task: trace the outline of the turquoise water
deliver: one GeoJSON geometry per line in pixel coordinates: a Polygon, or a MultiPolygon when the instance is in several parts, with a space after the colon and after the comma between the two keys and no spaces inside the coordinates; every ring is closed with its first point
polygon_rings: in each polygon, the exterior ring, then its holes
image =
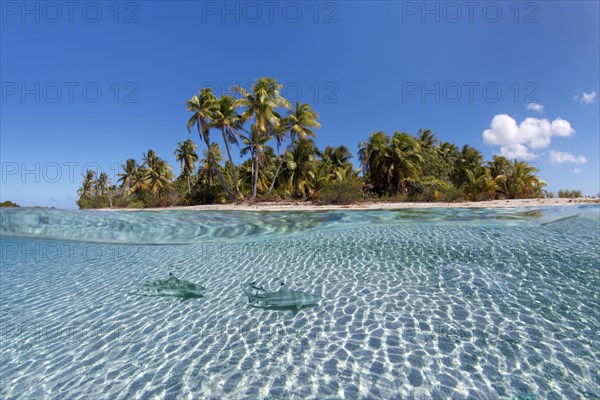
{"type": "Polygon", "coordinates": [[[1,267],[0,272],[0,399],[264,398],[367,399],[587,399],[600,397],[599,206],[507,209],[428,209],[393,211],[258,212],[171,211],[89,212],[36,209],[7,209],[0,211],[1,267]],[[318,305],[295,312],[251,307],[242,292],[242,284],[253,281],[274,291],[282,280],[292,289],[313,293],[323,298],[318,305]],[[173,297],[143,297],[130,294],[139,283],[168,277],[169,273],[207,288],[205,297],[182,301],[173,297]]]}

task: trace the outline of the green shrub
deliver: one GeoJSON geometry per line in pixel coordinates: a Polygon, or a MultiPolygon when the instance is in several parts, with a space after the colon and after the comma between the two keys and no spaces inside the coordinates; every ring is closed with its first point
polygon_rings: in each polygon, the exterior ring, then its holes
{"type": "Polygon", "coordinates": [[[465,197],[465,194],[463,189],[452,186],[452,187],[442,194],[440,198],[440,201],[447,202],[457,202],[464,201],[465,197]]]}
{"type": "Polygon", "coordinates": [[[325,183],[318,193],[318,201],[325,204],[350,204],[360,202],[365,198],[362,191],[360,185],[350,182],[338,182],[334,181],[325,183]]]}
{"type": "Polygon", "coordinates": [[[561,198],[577,198],[582,197],[582,192],[579,190],[572,190],[562,189],[558,191],[558,197],[561,198]]]}
{"type": "Polygon", "coordinates": [[[201,184],[197,184],[192,188],[192,192],[190,196],[189,195],[190,200],[189,204],[193,205],[200,204],[219,204],[223,203],[227,201],[225,192],[223,188],[219,185],[208,186],[201,184]]]}
{"type": "Polygon", "coordinates": [[[282,200],[281,196],[277,193],[273,191],[269,194],[265,194],[257,197],[256,201],[259,202],[277,202],[282,200]]]}
{"type": "Polygon", "coordinates": [[[478,193],[474,195],[473,196],[473,201],[477,202],[486,201],[490,200],[486,194],[484,193],[478,193]]]}
{"type": "Polygon", "coordinates": [[[417,202],[431,202],[440,201],[442,195],[453,187],[450,182],[431,176],[427,176],[418,180],[407,180],[407,187],[410,199],[417,202]]]}
{"type": "MultiPolygon", "coordinates": [[[[80,209],[85,209],[110,208],[110,202],[107,194],[97,196],[89,197],[80,197],[77,202],[80,209]]],[[[112,196],[112,208],[134,208],[131,204],[133,201],[129,198],[125,198],[121,196],[112,196]]],[[[135,208],[140,208],[139,206],[135,208]]],[[[143,208],[143,202],[142,205],[143,208]]]]}
{"type": "Polygon", "coordinates": [[[140,208],[145,208],[145,204],[140,200],[136,199],[131,199],[133,200],[130,200],[122,207],[127,208],[135,209],[140,208]]]}
{"type": "Polygon", "coordinates": [[[378,198],[378,201],[385,202],[408,202],[409,198],[408,194],[399,194],[395,195],[385,195],[378,198]]]}
{"type": "Polygon", "coordinates": [[[78,199],[77,204],[80,209],[87,209],[106,208],[110,207],[109,198],[108,200],[108,195],[100,195],[91,197],[83,196],[78,199]]]}
{"type": "Polygon", "coordinates": [[[13,202],[9,201],[5,201],[0,203],[0,207],[20,207],[19,205],[13,202]]]}
{"type": "Polygon", "coordinates": [[[117,197],[113,197],[112,199],[113,207],[116,208],[125,208],[129,207],[129,203],[131,202],[128,198],[124,198],[124,197],[119,196],[117,197]]]}

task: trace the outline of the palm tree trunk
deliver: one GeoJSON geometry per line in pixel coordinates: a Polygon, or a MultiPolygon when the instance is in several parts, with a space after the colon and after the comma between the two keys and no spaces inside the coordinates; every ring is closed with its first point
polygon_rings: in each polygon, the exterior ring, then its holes
{"type": "Polygon", "coordinates": [[[233,179],[236,191],[239,198],[243,200],[244,198],[239,188],[237,177],[237,175],[235,171],[235,166],[233,163],[228,142],[226,138],[225,132],[225,128],[223,126],[222,129],[222,134],[230,164],[233,179]]]}
{"type": "Polygon", "coordinates": [[[255,158],[254,152],[254,148],[252,148],[251,153],[251,161],[252,159],[251,166],[251,181],[250,196],[252,196],[252,194],[254,186],[254,168],[255,170],[254,161],[254,156],[255,158]]]}
{"type": "Polygon", "coordinates": [[[188,194],[191,194],[190,177],[189,173],[188,175],[187,173],[186,178],[187,182],[188,194]]]}
{"type": "Polygon", "coordinates": [[[231,202],[235,202],[235,197],[234,195],[229,188],[216,162],[210,148],[210,142],[206,142],[208,149],[209,161],[211,164],[212,169],[215,171],[219,180],[221,185],[224,189],[230,198],[231,202]]]}
{"type": "MultiPolygon", "coordinates": [[[[280,160],[278,166],[271,184],[267,193],[268,196],[272,191],[281,169],[284,159],[281,155],[280,160]]],[[[291,149],[294,143],[295,138],[295,134],[292,134],[290,141],[290,143],[287,148],[286,151],[287,152],[291,151],[291,149]]]]}
{"type": "Polygon", "coordinates": [[[200,138],[204,140],[207,146],[207,148],[209,159],[210,168],[216,172],[220,182],[222,186],[225,190],[229,196],[231,201],[235,203],[235,197],[229,188],[224,179],[214,159],[211,149],[210,144],[209,136],[204,134],[205,138],[203,137],[200,124],[198,123],[197,125],[200,138]]]}
{"type": "Polygon", "coordinates": [[[272,191],[273,189],[277,178],[281,170],[284,159],[282,156],[281,158],[277,168],[267,194],[268,196],[272,191]]]}
{"type": "Polygon", "coordinates": [[[251,194],[252,199],[255,199],[257,194],[257,190],[258,172],[258,155],[256,151],[257,150],[255,150],[253,166],[253,170],[252,191],[252,196],[251,194]]]}

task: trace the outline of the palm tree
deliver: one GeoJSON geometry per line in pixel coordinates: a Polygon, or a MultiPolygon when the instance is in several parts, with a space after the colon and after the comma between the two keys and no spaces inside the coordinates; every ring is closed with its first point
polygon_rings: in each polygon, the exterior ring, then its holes
{"type": "MultiPolygon", "coordinates": [[[[289,103],[281,94],[282,85],[273,78],[266,78],[262,77],[255,81],[250,92],[239,86],[235,86],[231,89],[242,96],[238,103],[239,105],[245,108],[242,114],[242,120],[246,121],[254,117],[254,124],[256,133],[251,132],[249,136],[256,135],[252,139],[253,142],[259,142],[264,138],[269,139],[273,131],[276,131],[281,123],[281,117],[275,110],[278,108],[290,108],[289,103]]],[[[251,197],[256,199],[257,189],[257,179],[253,179],[251,197]]],[[[259,163],[255,161],[252,166],[257,169],[254,174],[258,175],[258,171],[259,163]]],[[[258,156],[260,153],[253,153],[253,156],[258,156]]]]}
{"type": "Polygon", "coordinates": [[[432,133],[432,131],[428,129],[419,129],[419,130],[417,134],[418,139],[422,147],[427,148],[433,147],[438,143],[438,139],[436,138],[434,133],[432,133]]]}
{"type": "Polygon", "coordinates": [[[138,166],[137,170],[134,173],[131,178],[131,182],[128,189],[124,193],[124,197],[129,197],[133,194],[142,195],[142,197],[147,187],[145,180],[147,176],[148,170],[144,164],[138,166]]]}
{"type": "Polygon", "coordinates": [[[348,164],[344,169],[335,171],[335,176],[336,174],[335,180],[341,182],[349,182],[354,183],[358,185],[362,181],[359,175],[359,171],[355,170],[351,164],[348,164]]]}
{"type": "MultiPolygon", "coordinates": [[[[338,180],[338,176],[334,174],[329,173],[328,167],[325,163],[321,162],[317,162],[311,169],[311,173],[308,178],[308,183],[309,193],[311,198],[318,197],[317,195],[320,190],[330,182],[333,181],[338,180]]],[[[318,150],[317,148],[315,154],[317,154],[318,150]]]]}
{"type": "Polygon", "coordinates": [[[216,107],[212,116],[212,126],[221,130],[229,162],[230,169],[232,177],[238,197],[244,199],[239,187],[235,168],[230,151],[229,143],[239,145],[238,138],[238,130],[241,130],[243,125],[241,116],[237,114],[237,102],[230,96],[224,95],[217,100],[216,107]]]}
{"type": "Polygon", "coordinates": [[[454,163],[456,162],[460,155],[460,152],[457,146],[451,143],[447,142],[441,142],[439,146],[439,153],[441,157],[454,163]]]}
{"type": "Polygon", "coordinates": [[[193,96],[190,100],[186,100],[187,110],[193,113],[188,122],[187,128],[189,133],[194,125],[196,125],[200,137],[205,143],[208,150],[209,164],[215,171],[223,188],[229,196],[231,201],[235,203],[235,197],[229,188],[220,170],[217,166],[211,151],[210,128],[210,122],[213,116],[217,106],[217,102],[215,96],[210,88],[202,88],[200,92],[199,96],[193,96]]]}
{"type": "Polygon", "coordinates": [[[211,143],[210,156],[208,150],[204,150],[203,154],[205,158],[199,160],[201,166],[200,170],[206,177],[207,184],[210,188],[213,184],[214,176],[214,168],[209,160],[211,156],[219,169],[220,165],[223,159],[222,151],[218,144],[219,143],[211,143]]]}
{"type": "Polygon", "coordinates": [[[111,193],[110,188],[109,189],[110,184],[108,176],[105,172],[103,172],[99,175],[97,184],[99,188],[102,195],[106,193],[108,196],[109,201],[109,205],[112,209],[112,197],[111,193]]]}
{"type": "Polygon", "coordinates": [[[487,163],[489,169],[492,177],[500,184],[502,184],[504,195],[508,197],[509,193],[507,185],[507,179],[510,173],[511,167],[511,163],[506,157],[502,156],[494,155],[492,161],[487,163]]]}
{"type": "Polygon", "coordinates": [[[456,172],[453,178],[454,184],[458,186],[462,186],[467,180],[466,171],[470,170],[475,171],[478,167],[482,166],[483,158],[482,154],[477,150],[473,148],[468,145],[464,145],[456,162],[456,172]]]}
{"type": "Polygon", "coordinates": [[[326,146],[323,152],[319,151],[317,153],[320,158],[322,163],[326,166],[328,173],[335,176],[338,172],[346,170],[349,165],[351,165],[350,160],[352,156],[351,152],[344,146],[332,147],[334,146],[326,146]]]}
{"type": "Polygon", "coordinates": [[[421,173],[421,166],[423,159],[419,142],[413,137],[405,133],[395,132],[391,139],[383,132],[377,132],[371,135],[368,142],[360,142],[359,147],[359,157],[365,175],[380,193],[389,192],[395,195],[406,192],[406,179],[417,179],[421,173]]]}
{"type": "MultiPolygon", "coordinates": [[[[262,141],[257,145],[259,157],[258,156],[259,167],[257,170],[254,165],[254,159],[250,158],[240,166],[239,174],[240,176],[240,184],[247,188],[248,193],[250,193],[253,181],[256,181],[257,193],[266,193],[274,175],[278,160],[275,154],[275,150],[264,141],[262,141]],[[255,171],[259,172],[255,176],[255,171]]],[[[251,154],[251,146],[245,146],[246,151],[243,154],[251,154]]]]}
{"type": "Polygon", "coordinates": [[[79,197],[88,197],[88,198],[93,196],[94,187],[96,182],[96,173],[92,170],[88,169],[85,174],[83,179],[82,186],[78,191],[79,197]]]}
{"type": "Polygon", "coordinates": [[[284,142],[288,132],[290,123],[288,117],[280,117],[279,122],[277,126],[272,127],[271,134],[276,143],[277,157],[280,157],[281,153],[280,151],[282,143],[284,142]]]}
{"type": "Polygon", "coordinates": [[[405,133],[395,132],[392,138],[389,155],[388,168],[388,180],[393,194],[406,193],[406,179],[416,179],[420,176],[421,170],[421,164],[423,160],[419,143],[410,135],[405,133]]]}
{"type": "Polygon", "coordinates": [[[126,191],[132,186],[134,180],[138,170],[138,166],[135,159],[127,159],[125,165],[121,165],[122,170],[123,168],[123,173],[119,173],[118,176],[120,177],[117,182],[121,182],[120,187],[126,191]]]}
{"type": "Polygon", "coordinates": [[[240,154],[243,156],[250,153],[252,162],[251,179],[251,184],[252,198],[255,198],[257,190],[259,178],[259,167],[266,165],[265,149],[266,149],[269,138],[265,135],[261,135],[254,123],[251,127],[251,133],[247,136],[242,136],[245,147],[242,148],[240,154]]]}
{"type": "MultiPolygon", "coordinates": [[[[286,151],[289,151],[295,143],[297,139],[302,140],[306,139],[309,137],[313,138],[317,135],[309,128],[320,128],[320,125],[318,121],[319,115],[306,103],[301,104],[296,100],[294,109],[289,114],[285,120],[285,124],[290,133],[290,142],[286,151]]],[[[274,177],[268,192],[270,194],[274,186],[284,161],[284,157],[281,157],[274,177]]]]}
{"type": "Polygon", "coordinates": [[[188,138],[184,143],[178,143],[178,147],[175,151],[176,160],[180,161],[182,176],[183,174],[186,178],[188,194],[191,194],[190,178],[193,173],[195,169],[195,164],[198,160],[198,156],[196,152],[197,146],[188,138]]]}
{"type": "Polygon", "coordinates": [[[152,193],[157,194],[164,189],[173,187],[172,179],[173,175],[171,171],[171,167],[164,160],[160,160],[154,167],[148,169],[148,185],[149,189],[152,193]]]}
{"type": "Polygon", "coordinates": [[[146,175],[147,176],[146,181],[147,179],[148,188],[151,193],[158,194],[164,189],[173,187],[172,179],[173,175],[171,171],[171,167],[163,160],[159,158],[154,165],[148,167],[146,175]]]}
{"type": "Polygon", "coordinates": [[[492,176],[489,168],[480,166],[474,169],[465,170],[466,180],[463,186],[466,195],[473,201],[478,200],[480,196],[484,196],[488,201],[492,198],[496,191],[500,189],[498,183],[492,176]]]}
{"type": "Polygon", "coordinates": [[[274,111],[278,108],[290,108],[289,102],[281,96],[281,90],[283,86],[276,79],[263,77],[256,80],[252,87],[252,92],[249,92],[241,87],[233,85],[232,90],[242,96],[239,102],[239,106],[246,107],[242,115],[242,119],[246,121],[253,117],[256,119],[254,123],[261,134],[266,134],[273,127],[279,125],[280,116],[274,111]]]}
{"type": "MultiPolygon", "coordinates": [[[[287,179],[287,185],[291,190],[294,196],[299,197],[311,197],[316,187],[316,179],[317,165],[316,161],[317,150],[314,142],[310,139],[304,139],[296,142],[295,146],[290,151],[285,153],[286,161],[286,166],[284,175],[287,179]]],[[[321,174],[321,178],[328,177],[328,174],[321,174]]]]}
{"type": "Polygon", "coordinates": [[[159,158],[158,157],[155,151],[151,149],[150,148],[147,152],[142,154],[142,158],[144,166],[148,167],[149,166],[154,165],[159,158]]]}
{"type": "Polygon", "coordinates": [[[388,157],[390,149],[390,138],[383,132],[379,131],[371,134],[368,141],[359,142],[359,159],[363,169],[363,173],[365,177],[373,186],[378,192],[383,193],[387,189],[386,176],[386,170],[385,159],[388,157]]]}
{"type": "Polygon", "coordinates": [[[514,160],[510,167],[510,172],[507,178],[507,185],[510,198],[524,198],[540,196],[542,188],[546,186],[546,182],[543,181],[536,176],[538,169],[531,165],[523,161],[514,160]]]}
{"type": "Polygon", "coordinates": [[[143,166],[138,169],[138,173],[134,183],[127,192],[128,197],[134,192],[142,194],[148,191],[155,195],[159,195],[165,189],[173,187],[171,167],[152,150],[148,150],[147,154],[143,154],[143,158],[144,162],[143,166]]]}

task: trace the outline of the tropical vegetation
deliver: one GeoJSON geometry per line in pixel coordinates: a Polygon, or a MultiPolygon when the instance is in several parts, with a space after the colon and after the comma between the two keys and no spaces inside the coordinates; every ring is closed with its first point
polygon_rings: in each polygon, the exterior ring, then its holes
{"type": "Polygon", "coordinates": [[[578,198],[582,197],[582,192],[579,190],[559,189],[561,190],[558,190],[557,194],[559,198],[578,198]]]}
{"type": "Polygon", "coordinates": [[[390,134],[380,131],[371,133],[366,140],[358,144],[357,161],[360,168],[354,168],[352,151],[344,146],[330,146],[320,149],[315,142],[320,123],[318,113],[307,103],[291,103],[281,95],[283,86],[274,78],[258,78],[249,90],[235,86],[231,88],[231,95],[216,96],[210,88],[204,88],[185,102],[188,113],[187,130],[191,135],[177,144],[174,153],[180,172],[175,176],[170,165],[151,149],[143,153],[140,161],[132,158],[125,161],[113,183],[106,173],[97,174],[91,170],[85,172],[79,192],[79,208],[116,207],[156,207],[249,201],[273,201],[289,199],[342,204],[357,202],[366,199],[373,201],[451,201],[532,198],[544,196],[546,183],[538,177],[538,169],[524,161],[512,160],[497,155],[486,162],[481,152],[467,145],[461,148],[441,140],[431,130],[421,129],[414,135],[399,130],[390,134]]]}

